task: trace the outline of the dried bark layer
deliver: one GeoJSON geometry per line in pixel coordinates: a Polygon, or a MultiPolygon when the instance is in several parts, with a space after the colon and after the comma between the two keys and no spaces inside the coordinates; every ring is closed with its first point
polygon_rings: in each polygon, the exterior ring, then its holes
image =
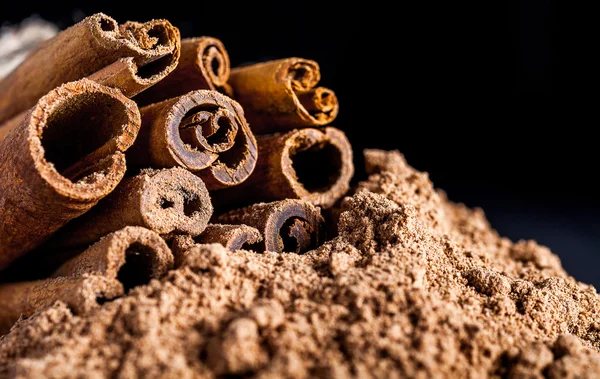
{"type": "Polygon", "coordinates": [[[280,134],[258,136],[258,158],[255,172],[241,185],[215,193],[214,198],[217,208],[244,206],[258,202],[266,202],[291,198],[304,200],[327,209],[347,193],[354,171],[352,147],[344,133],[332,126],[320,130],[311,128],[292,131],[280,134]]]}
{"type": "Polygon", "coordinates": [[[213,213],[213,209],[208,191],[200,178],[181,168],[172,168],[159,170],[145,170],[137,176],[124,179],[114,191],[89,212],[70,223],[58,232],[43,248],[54,251],[74,249],[88,246],[107,234],[121,229],[127,226],[140,226],[161,234],[174,232],[198,235],[204,230],[213,213]]]}
{"type": "Polygon", "coordinates": [[[63,263],[54,273],[53,277],[66,276],[73,277],[88,274],[103,276],[113,279],[118,279],[126,290],[142,284],[146,284],[152,279],[158,279],[173,267],[174,259],[170,249],[160,235],[150,230],[141,227],[129,226],[116,232],[106,235],[93,245],[80,254],[63,263]]]}
{"type": "Polygon", "coordinates": [[[8,332],[11,327],[22,315],[28,317],[38,310],[45,308],[60,300],[65,303],[77,314],[84,314],[98,307],[101,300],[109,300],[124,294],[123,287],[119,281],[107,277],[86,275],[81,277],[62,277],[29,282],[20,282],[0,285],[0,334],[8,332]]]}
{"type": "Polygon", "coordinates": [[[230,61],[229,56],[222,42],[218,38],[205,36],[201,37],[181,39],[181,52],[179,62],[175,70],[154,86],[135,99],[144,104],[148,104],[183,95],[191,91],[202,89],[214,90],[225,93],[230,74],[230,61]]]}
{"type": "Polygon", "coordinates": [[[325,238],[324,221],[320,213],[320,209],[305,201],[289,199],[270,203],[260,203],[244,208],[232,211],[218,217],[216,221],[227,224],[244,224],[258,229],[263,238],[263,242],[259,245],[259,249],[271,252],[289,252],[302,253],[314,249],[322,244],[325,238]]]}
{"type": "MultiPolygon", "coordinates": [[[[158,76],[151,79],[144,79],[137,76],[137,67],[132,57],[126,58],[122,58],[87,77],[87,78],[97,83],[105,86],[118,88],[126,96],[131,98],[155,82],[159,80],[158,76]]],[[[27,114],[26,110],[6,121],[0,125],[0,140],[4,139],[9,132],[18,125],[27,114]]]]}
{"type": "Polygon", "coordinates": [[[138,167],[152,167],[163,168],[180,166],[194,172],[203,179],[209,191],[240,184],[248,178],[255,168],[257,156],[256,140],[245,119],[243,110],[238,103],[215,91],[200,90],[190,92],[182,96],[170,99],[141,108],[142,120],[142,129],[136,142],[128,154],[128,162],[138,167]]]}
{"type": "Polygon", "coordinates": [[[235,99],[243,106],[247,119],[255,134],[265,134],[305,127],[323,126],[332,122],[338,114],[339,106],[337,98],[334,92],[322,87],[315,87],[320,80],[320,72],[318,64],[314,61],[298,58],[287,58],[235,68],[231,70],[229,82],[235,99]]]}
{"type": "Polygon", "coordinates": [[[44,96],[22,121],[0,144],[0,258],[0,270],[16,259],[39,245],[70,220],[83,214],[114,189],[124,176],[126,169],[124,151],[128,149],[135,139],[140,127],[140,115],[135,103],[124,96],[118,90],[106,87],[86,79],[61,85],[44,96]]]}
{"type": "Polygon", "coordinates": [[[64,83],[84,78],[123,58],[132,57],[134,66],[125,67],[126,75],[120,74],[120,79],[113,82],[127,93],[131,94],[155,83],[172,71],[176,67],[179,56],[180,44],[179,30],[165,20],[153,20],[145,23],[129,22],[120,25],[113,19],[99,12],[87,18],[63,31],[31,53],[25,61],[0,82],[0,124],[32,106],[46,93],[64,83]],[[132,70],[136,75],[130,76],[132,70]],[[131,82],[128,78],[136,80],[131,82]]]}
{"type": "Polygon", "coordinates": [[[253,246],[262,241],[262,237],[260,232],[256,228],[245,225],[209,224],[203,233],[195,237],[188,235],[176,235],[171,243],[171,247],[176,257],[192,247],[199,244],[206,244],[219,243],[229,250],[234,251],[242,249],[252,249],[253,246]]]}

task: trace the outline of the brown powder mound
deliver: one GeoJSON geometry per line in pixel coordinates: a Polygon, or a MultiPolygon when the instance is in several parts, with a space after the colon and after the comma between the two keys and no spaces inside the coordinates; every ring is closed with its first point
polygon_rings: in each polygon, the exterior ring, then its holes
{"type": "Polygon", "coordinates": [[[369,150],[366,154],[370,179],[360,184],[357,194],[345,200],[339,223],[339,237],[304,255],[245,252],[229,252],[219,245],[202,245],[189,251],[180,268],[146,286],[142,286],[84,316],[77,316],[60,302],[15,325],[10,333],[0,339],[0,374],[21,377],[210,377],[228,375],[266,377],[490,377],[600,377],[600,300],[594,288],[578,282],[564,272],[556,255],[531,241],[514,244],[491,230],[481,210],[473,210],[448,202],[443,194],[434,190],[427,176],[409,167],[400,154],[369,150]]]}

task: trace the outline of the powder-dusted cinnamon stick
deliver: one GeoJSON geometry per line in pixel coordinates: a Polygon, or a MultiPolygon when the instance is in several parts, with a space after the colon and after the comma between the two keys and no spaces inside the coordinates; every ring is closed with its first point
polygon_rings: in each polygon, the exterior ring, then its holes
{"type": "Polygon", "coordinates": [[[173,232],[197,235],[204,230],[213,212],[209,194],[202,180],[193,174],[181,168],[172,168],[159,170],[143,170],[139,175],[124,179],[115,190],[90,211],[67,225],[51,238],[43,248],[50,250],[65,250],[88,246],[107,234],[129,226],[141,226],[160,234],[165,234],[173,232]]]}
{"type": "Polygon", "coordinates": [[[114,189],[124,176],[126,169],[124,152],[133,142],[140,128],[140,117],[136,104],[116,90],[85,79],[60,86],[44,96],[19,124],[0,144],[0,269],[37,246],[70,220],[83,214],[114,189]]]}
{"type": "Polygon", "coordinates": [[[296,128],[327,125],[336,118],[339,107],[338,100],[333,91],[322,87],[315,87],[320,80],[320,72],[318,64],[314,61],[298,58],[287,58],[235,68],[231,70],[229,84],[232,88],[233,96],[243,107],[248,121],[255,134],[267,134],[296,128]]]}
{"type": "Polygon", "coordinates": [[[204,89],[215,90],[224,93],[230,74],[230,63],[229,56],[223,44],[219,39],[205,36],[201,37],[181,39],[181,52],[179,62],[175,70],[154,86],[146,91],[137,98],[138,103],[148,104],[161,101],[170,98],[180,96],[194,90],[204,89]]]}
{"type": "Polygon", "coordinates": [[[262,241],[262,237],[260,233],[256,228],[245,225],[209,224],[203,233],[195,237],[188,235],[176,235],[171,243],[171,247],[175,255],[189,249],[197,244],[204,244],[219,243],[228,249],[232,251],[248,248],[262,241]]]}
{"type": "Polygon", "coordinates": [[[209,190],[223,188],[239,184],[246,180],[254,170],[257,156],[256,140],[245,119],[243,110],[238,103],[215,91],[200,90],[190,92],[182,96],[170,99],[141,108],[142,126],[138,139],[128,154],[128,162],[139,167],[155,167],[159,168],[180,166],[192,171],[203,179],[209,190]]]}
{"type": "Polygon", "coordinates": [[[152,278],[159,278],[172,268],[174,259],[170,249],[160,235],[150,230],[140,227],[129,226],[105,236],[86,250],[61,265],[54,273],[54,277],[64,276],[71,277],[87,274],[98,275],[120,280],[126,290],[142,284],[147,284],[152,278]]]}
{"type": "Polygon", "coordinates": [[[311,128],[296,130],[280,134],[257,136],[258,148],[258,159],[255,171],[249,179],[240,185],[214,194],[215,200],[219,207],[238,205],[291,198],[301,199],[326,208],[331,206],[348,191],[350,181],[354,172],[352,148],[344,133],[335,128],[327,127],[321,130],[311,128]]]}
{"type": "Polygon", "coordinates": [[[62,277],[29,282],[21,282],[5,284],[0,284],[0,335],[6,333],[10,328],[22,315],[27,317],[59,300],[65,303],[77,314],[84,314],[99,306],[99,301],[112,299],[122,295],[124,291],[121,283],[115,279],[99,276],[87,275],[80,277],[62,277]]]}
{"type": "Polygon", "coordinates": [[[245,224],[259,230],[263,237],[263,242],[260,246],[266,251],[279,252],[291,252],[302,253],[317,247],[324,241],[324,221],[320,213],[320,209],[305,201],[289,199],[270,203],[259,203],[249,207],[232,211],[216,218],[218,222],[229,224],[245,224]]]}
{"type": "Polygon", "coordinates": [[[24,62],[0,82],[0,124],[34,105],[40,97],[61,84],[86,77],[112,64],[121,58],[133,57],[138,85],[130,83],[123,83],[123,87],[127,92],[131,91],[131,86],[138,87],[137,91],[155,83],[173,70],[179,57],[180,42],[179,31],[166,20],[153,20],[145,23],[129,22],[119,25],[111,18],[103,14],[99,13],[89,17],[65,30],[52,39],[44,43],[27,57],[24,62]]]}

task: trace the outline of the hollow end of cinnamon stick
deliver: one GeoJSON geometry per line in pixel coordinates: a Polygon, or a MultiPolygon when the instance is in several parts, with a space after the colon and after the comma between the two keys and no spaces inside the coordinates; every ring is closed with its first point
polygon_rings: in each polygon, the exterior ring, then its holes
{"type": "Polygon", "coordinates": [[[217,217],[215,221],[230,224],[244,224],[258,229],[263,238],[263,242],[258,246],[265,251],[303,253],[318,247],[325,240],[325,229],[324,220],[320,213],[320,209],[305,201],[289,199],[270,203],[260,203],[244,208],[232,211],[217,217]]]}
{"type": "Polygon", "coordinates": [[[99,275],[119,280],[126,291],[136,286],[146,284],[152,279],[158,279],[173,267],[174,259],[170,249],[162,238],[156,233],[141,227],[128,226],[104,237],[83,252],[64,263],[54,272],[53,277],[66,276],[81,276],[86,274],[99,275]]]}
{"type": "Polygon", "coordinates": [[[324,126],[334,121],[337,116],[339,109],[338,99],[332,90],[321,87],[316,87],[321,77],[319,67],[316,61],[299,58],[286,58],[236,68],[232,69],[229,82],[234,97],[244,108],[246,117],[254,132],[258,135],[278,132],[306,127],[324,126]]]}
{"type": "Polygon", "coordinates": [[[321,129],[308,128],[280,134],[258,136],[258,160],[255,172],[247,181],[236,187],[213,193],[215,206],[222,209],[229,205],[245,205],[256,202],[280,200],[288,198],[300,199],[325,208],[329,208],[348,191],[354,171],[352,147],[344,133],[332,126],[321,129]]]}
{"type": "Polygon", "coordinates": [[[179,61],[175,70],[149,90],[140,95],[138,99],[144,104],[148,104],[183,95],[191,91],[201,89],[214,90],[224,93],[230,74],[230,60],[226,49],[221,41],[213,37],[204,36],[193,38],[181,39],[181,51],[179,61]]]}
{"type": "Polygon", "coordinates": [[[173,232],[199,235],[205,228],[213,213],[213,209],[209,194],[202,180],[188,171],[181,168],[173,168],[160,171],[152,176],[142,196],[141,212],[145,225],[161,234],[173,232]]]}
{"type": "Polygon", "coordinates": [[[5,139],[0,142],[0,192],[5,200],[0,205],[0,223],[5,226],[0,228],[0,269],[37,246],[70,220],[83,214],[116,187],[126,172],[124,151],[128,149],[135,139],[140,127],[140,115],[135,103],[124,96],[118,90],[103,86],[86,79],[62,85],[42,97],[16,128],[10,131],[5,139]]]}
{"type": "Polygon", "coordinates": [[[19,282],[0,285],[0,327],[0,335],[8,332],[12,325],[23,316],[28,317],[40,310],[53,304],[57,301],[63,301],[76,314],[85,314],[95,309],[103,302],[120,296],[124,293],[122,284],[115,279],[101,276],[87,275],[80,277],[61,277],[29,282],[19,282]]]}
{"type": "Polygon", "coordinates": [[[256,140],[246,122],[242,108],[237,102],[215,91],[205,90],[191,91],[190,93],[141,108],[143,126],[140,136],[128,154],[128,161],[133,163],[138,167],[183,167],[201,177],[209,190],[231,186],[243,182],[255,169],[257,153],[256,140]]]}
{"type": "Polygon", "coordinates": [[[135,103],[122,95],[118,90],[99,85],[86,79],[68,83],[52,91],[41,99],[37,106],[31,111],[23,122],[29,145],[30,153],[42,178],[58,192],[67,197],[79,200],[97,200],[113,190],[123,176],[125,167],[123,152],[133,144],[140,127],[140,116],[135,103]]]}

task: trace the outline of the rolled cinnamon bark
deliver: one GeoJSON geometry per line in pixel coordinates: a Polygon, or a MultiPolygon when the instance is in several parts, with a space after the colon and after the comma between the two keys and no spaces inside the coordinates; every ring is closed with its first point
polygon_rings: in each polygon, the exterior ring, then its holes
{"type": "Polygon", "coordinates": [[[143,170],[139,175],[124,179],[115,190],[90,211],[67,225],[52,237],[42,248],[46,250],[69,250],[88,246],[107,234],[121,229],[127,226],[140,226],[161,234],[165,234],[173,232],[197,235],[203,231],[212,215],[213,210],[209,194],[202,180],[188,171],[181,168],[158,170],[143,170]]]}
{"type": "Polygon", "coordinates": [[[253,171],[256,164],[257,154],[256,140],[245,119],[243,110],[238,103],[215,91],[205,90],[191,91],[183,96],[170,99],[141,108],[142,126],[139,137],[128,154],[128,163],[140,167],[155,167],[160,168],[180,166],[192,171],[203,179],[208,189],[212,190],[237,185],[247,179],[253,171]]]}
{"type": "Polygon", "coordinates": [[[126,291],[138,285],[146,284],[152,279],[161,277],[173,267],[174,258],[167,244],[156,232],[140,227],[128,226],[116,232],[106,235],[93,245],[81,253],[62,264],[54,273],[53,277],[65,276],[72,277],[88,274],[103,276],[119,280],[126,291]]]}
{"type": "MultiPolygon", "coordinates": [[[[137,67],[132,57],[122,58],[98,71],[86,78],[105,86],[118,88],[126,97],[132,97],[150,85],[147,79],[141,78],[136,75],[137,67]]],[[[9,132],[18,125],[27,114],[27,110],[0,124],[0,141],[4,139],[9,132]]]]}
{"type": "Polygon", "coordinates": [[[194,38],[181,39],[181,52],[178,64],[175,70],[154,86],[136,98],[138,103],[147,104],[158,102],[166,99],[183,95],[191,91],[202,89],[215,90],[223,93],[227,92],[225,88],[230,75],[230,63],[229,56],[222,42],[216,38],[206,36],[194,38]]]}
{"type": "Polygon", "coordinates": [[[119,26],[115,20],[104,14],[99,13],[86,18],[79,23],[70,27],[44,43],[27,57],[15,70],[0,82],[0,124],[34,105],[41,96],[62,84],[89,76],[121,58],[132,57],[136,67],[130,67],[135,73],[135,82],[131,83],[127,81],[120,86],[128,93],[136,92],[155,83],[164,77],[174,69],[179,58],[180,42],[179,30],[165,20],[153,20],[145,23],[127,22],[119,26]]]}
{"type": "Polygon", "coordinates": [[[59,87],[44,96],[22,121],[0,144],[0,270],[19,257],[39,245],[67,222],[83,214],[114,189],[124,176],[126,169],[124,151],[131,146],[140,128],[140,116],[136,105],[117,90],[103,86],[85,78],[59,87]]]}
{"type": "Polygon", "coordinates": [[[298,58],[287,58],[235,68],[231,70],[229,82],[233,92],[233,96],[243,107],[248,121],[254,133],[258,135],[305,127],[323,126],[332,122],[338,114],[339,104],[334,92],[322,87],[314,88],[320,80],[320,72],[318,64],[314,61],[298,58]]]}
{"type": "Polygon", "coordinates": [[[260,233],[256,228],[245,225],[209,224],[206,228],[203,233],[195,237],[188,235],[181,235],[175,236],[171,244],[171,247],[175,256],[198,244],[204,244],[219,243],[229,250],[233,251],[243,249],[251,249],[252,246],[262,241],[262,237],[260,233]]]}
{"type": "Polygon", "coordinates": [[[241,185],[220,191],[214,194],[215,206],[222,209],[228,206],[244,206],[252,203],[279,200],[290,198],[301,199],[325,208],[329,208],[348,191],[350,181],[354,172],[352,148],[344,133],[332,126],[320,130],[311,128],[292,131],[280,134],[257,136],[258,148],[258,158],[255,172],[241,185]]]}
{"type": "Polygon", "coordinates": [[[264,251],[303,253],[319,246],[324,240],[324,221],[320,213],[320,209],[305,201],[289,199],[270,203],[259,203],[246,208],[238,209],[217,217],[217,221],[228,224],[245,224],[259,230],[263,237],[263,243],[258,247],[264,247],[264,251]]]}
{"type": "Polygon", "coordinates": [[[109,300],[122,295],[124,291],[121,283],[113,278],[87,275],[82,277],[63,277],[27,282],[0,284],[0,331],[0,335],[5,334],[22,315],[27,317],[59,300],[65,303],[77,314],[84,314],[98,307],[100,301],[109,300]]]}

